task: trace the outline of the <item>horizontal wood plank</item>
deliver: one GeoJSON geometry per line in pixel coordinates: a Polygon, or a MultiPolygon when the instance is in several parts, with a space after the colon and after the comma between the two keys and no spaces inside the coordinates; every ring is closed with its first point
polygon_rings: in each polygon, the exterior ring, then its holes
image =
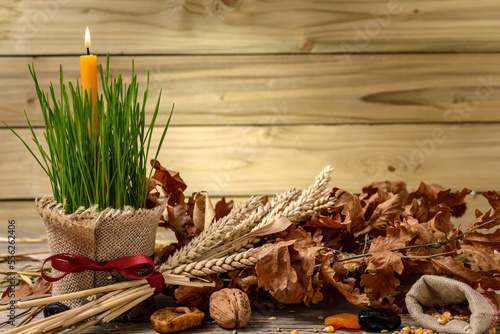
{"type": "MultiPolygon", "coordinates": [[[[475,122],[500,121],[500,71],[496,65],[500,60],[500,55],[357,55],[349,63],[341,56],[318,55],[304,56],[243,56],[111,57],[110,64],[112,73],[130,76],[132,59],[135,59],[135,69],[143,91],[149,69],[150,73],[150,94],[148,110],[152,110],[157,96],[163,88],[159,122],[165,124],[173,102],[175,106],[173,125],[286,124],[390,123],[395,122],[475,122]]],[[[34,126],[41,126],[43,121],[33,82],[28,70],[28,64],[34,63],[40,85],[47,90],[50,82],[54,83],[57,95],[59,90],[59,64],[63,66],[66,81],[76,82],[79,77],[79,60],[75,57],[10,57],[3,59],[4,67],[0,74],[0,120],[12,126],[26,126],[23,110],[27,111],[28,116],[34,126]]],[[[105,57],[98,57],[99,61],[105,62],[105,57]]]]}
{"type": "Polygon", "coordinates": [[[88,0],[71,1],[67,0],[3,0],[0,9],[0,55],[79,54],[84,52],[84,32],[86,24],[91,27],[92,51],[99,54],[166,54],[178,53],[201,54],[219,53],[230,54],[250,53],[389,52],[421,52],[500,51],[500,3],[495,0],[422,0],[406,1],[364,0],[360,1],[342,0],[285,0],[263,1],[223,0],[193,0],[175,1],[153,0],[114,0],[110,1],[88,0]]]}
{"type": "MultiPolygon", "coordinates": [[[[188,185],[187,193],[204,190],[215,196],[221,195],[234,196],[268,194],[284,191],[292,187],[307,187],[313,180],[315,175],[327,164],[335,167],[332,185],[355,192],[373,181],[389,179],[404,179],[411,189],[417,187],[420,181],[439,184],[456,189],[466,187],[478,191],[500,188],[500,147],[499,124],[454,125],[422,125],[391,125],[369,126],[352,125],[336,126],[306,126],[174,127],[170,129],[159,157],[161,163],[171,169],[179,171],[188,185]]],[[[2,186],[1,199],[32,198],[50,193],[48,178],[20,142],[8,129],[0,129],[0,158],[0,182],[2,186]]],[[[18,133],[29,142],[29,131],[21,128],[18,133]]],[[[158,142],[160,131],[155,131],[154,143],[158,142]]],[[[157,148],[152,143],[152,153],[157,148]]],[[[37,130],[39,137],[42,130],[37,130]]]]}

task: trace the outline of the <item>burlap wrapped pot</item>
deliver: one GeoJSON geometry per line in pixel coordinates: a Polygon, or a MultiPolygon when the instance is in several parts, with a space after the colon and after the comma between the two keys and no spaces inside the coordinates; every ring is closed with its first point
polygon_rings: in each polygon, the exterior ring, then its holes
{"type": "MultiPolygon", "coordinates": [[[[51,197],[45,197],[36,201],[36,208],[44,223],[47,235],[50,255],[69,253],[84,256],[96,262],[108,261],[129,255],[140,254],[150,256],[154,254],[157,225],[164,208],[164,204],[152,209],[140,209],[136,210],[130,207],[119,210],[108,208],[102,211],[97,211],[97,206],[86,209],[82,208],[71,214],[65,214],[61,204],[57,202],[51,197]]],[[[121,274],[115,272],[87,271],[71,273],[53,284],[52,295],[59,295],[111,284],[129,279],[121,274]]],[[[88,301],[82,298],[62,302],[72,308],[83,304],[88,301]]],[[[61,276],[61,272],[53,269],[52,276],[61,276]]]]}
{"type": "Polygon", "coordinates": [[[412,318],[418,322],[422,327],[433,330],[436,333],[459,334],[479,334],[483,333],[495,324],[498,319],[498,312],[496,308],[488,299],[466,284],[446,277],[431,275],[424,275],[415,283],[407,294],[405,300],[407,308],[412,318]],[[424,307],[436,306],[435,307],[464,304],[467,303],[471,312],[470,323],[460,320],[452,320],[444,325],[439,325],[436,319],[433,315],[425,314],[424,307]]]}

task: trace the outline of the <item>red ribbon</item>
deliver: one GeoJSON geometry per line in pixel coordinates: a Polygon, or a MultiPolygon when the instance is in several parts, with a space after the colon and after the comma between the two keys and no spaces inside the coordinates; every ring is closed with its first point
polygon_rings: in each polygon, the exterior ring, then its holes
{"type": "Polygon", "coordinates": [[[113,271],[118,272],[132,279],[146,279],[151,287],[155,289],[155,294],[160,293],[165,286],[163,275],[158,272],[154,271],[154,262],[150,257],[140,254],[130,255],[109,261],[101,262],[95,262],[83,256],[67,253],[61,253],[49,257],[43,262],[41,274],[44,279],[49,282],[54,282],[60,280],[70,273],[82,272],[86,270],[99,271],[113,271]],[[50,277],[45,275],[43,268],[47,261],[52,261],[52,268],[65,273],[58,277],[50,277]]]}

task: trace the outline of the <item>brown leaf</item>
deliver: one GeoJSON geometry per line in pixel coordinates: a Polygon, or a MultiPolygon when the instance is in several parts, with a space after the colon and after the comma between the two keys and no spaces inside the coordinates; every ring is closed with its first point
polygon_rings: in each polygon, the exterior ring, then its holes
{"type": "Polygon", "coordinates": [[[480,249],[484,249],[489,252],[500,251],[500,229],[498,229],[492,233],[482,233],[475,231],[467,233],[465,237],[462,239],[464,243],[471,245],[476,248],[480,249]]]}
{"type": "Polygon", "coordinates": [[[215,210],[215,217],[217,221],[221,218],[225,217],[232,209],[234,205],[234,201],[232,200],[226,203],[225,198],[226,197],[222,197],[220,201],[216,203],[215,210]]]}
{"type": "Polygon", "coordinates": [[[353,229],[354,236],[357,237],[361,235],[375,231],[380,234],[383,234],[388,226],[394,226],[394,220],[398,219],[404,210],[403,206],[405,199],[402,195],[389,193],[387,195],[387,200],[379,204],[375,209],[373,213],[370,218],[362,228],[357,228],[353,229]]]}
{"type": "Polygon", "coordinates": [[[259,260],[255,268],[259,277],[258,284],[259,287],[263,287],[267,290],[272,292],[286,289],[287,285],[290,283],[296,283],[298,279],[295,271],[291,265],[291,255],[288,247],[294,244],[294,240],[282,241],[275,244],[268,244],[255,251],[251,255],[259,260]],[[273,268],[273,270],[269,270],[269,268],[273,268]]]}
{"type": "Polygon", "coordinates": [[[346,271],[341,264],[337,262],[332,264],[331,267],[329,262],[325,260],[320,267],[320,279],[326,282],[334,287],[345,297],[347,301],[353,304],[358,305],[370,306],[370,300],[366,294],[360,292],[359,288],[355,287],[351,284],[341,282],[341,273],[346,271]]]}
{"type": "Polygon", "coordinates": [[[213,220],[215,216],[215,212],[211,202],[208,196],[204,195],[198,195],[194,200],[193,218],[193,222],[197,229],[201,231],[205,230],[210,225],[213,220]]]}
{"type": "Polygon", "coordinates": [[[431,219],[430,224],[434,231],[439,231],[447,235],[451,230],[452,230],[453,226],[450,219],[451,219],[451,215],[450,210],[448,207],[440,206],[440,211],[436,213],[436,215],[431,219]]]}
{"type": "Polygon", "coordinates": [[[491,209],[486,212],[482,214],[479,210],[475,210],[476,218],[468,227],[469,230],[475,228],[487,229],[491,229],[499,225],[500,225],[500,210],[496,210],[494,214],[490,216],[491,209]]]}
{"type": "Polygon", "coordinates": [[[50,293],[51,291],[52,284],[45,281],[41,277],[36,280],[36,282],[31,286],[24,281],[21,281],[21,283],[15,287],[13,293],[10,284],[8,287],[2,294],[1,301],[0,299],[0,304],[4,305],[10,303],[11,299],[16,301],[21,298],[32,295],[40,295],[50,293]]]}
{"type": "Polygon", "coordinates": [[[151,164],[155,170],[152,178],[158,181],[156,185],[160,186],[165,196],[168,197],[168,204],[171,206],[175,206],[175,205],[184,201],[184,197],[183,193],[187,186],[183,180],[180,176],[179,172],[174,171],[166,169],[161,165],[159,161],[151,160],[151,164]]]}
{"type": "Polygon", "coordinates": [[[438,271],[451,276],[455,279],[465,282],[475,288],[477,288],[481,283],[481,287],[486,288],[491,287],[496,290],[500,290],[500,274],[498,270],[480,271],[475,271],[465,267],[464,263],[459,261],[454,261],[450,256],[441,256],[432,258],[432,262],[438,271]],[[487,287],[483,282],[488,281],[490,285],[487,287]]]}
{"type": "Polygon", "coordinates": [[[386,229],[386,236],[379,236],[375,241],[371,243],[369,250],[370,253],[399,248],[407,246],[412,239],[412,237],[409,232],[405,226],[402,225],[398,227],[390,227],[386,229]]]}
{"type": "Polygon", "coordinates": [[[398,286],[400,285],[400,281],[394,276],[394,272],[390,271],[382,271],[374,273],[361,275],[360,285],[365,287],[364,290],[367,293],[371,293],[375,300],[379,300],[385,297],[389,294],[395,291],[398,286]]]}
{"type": "Polygon", "coordinates": [[[433,184],[429,185],[421,182],[419,187],[416,191],[409,194],[408,199],[410,203],[415,198],[421,198],[423,203],[426,205],[428,211],[428,215],[427,219],[431,219],[437,212],[441,211],[441,207],[445,206],[450,208],[452,216],[458,217],[462,215],[465,211],[466,206],[465,201],[466,196],[470,193],[469,189],[465,188],[461,191],[458,191],[454,193],[450,190],[438,185],[433,184]]]}
{"type": "Polygon", "coordinates": [[[52,283],[50,282],[45,281],[43,278],[39,277],[35,282],[33,285],[32,291],[32,295],[36,296],[51,293],[52,287],[52,283]]]}
{"type": "Polygon", "coordinates": [[[402,260],[402,255],[396,252],[392,252],[388,250],[383,251],[378,253],[374,253],[371,258],[367,267],[366,270],[371,272],[388,271],[397,272],[398,274],[402,274],[404,267],[402,260]]]}
{"type": "Polygon", "coordinates": [[[354,227],[364,222],[364,213],[361,204],[360,199],[352,194],[346,191],[335,188],[331,191],[337,199],[333,207],[330,211],[333,219],[346,226],[347,230],[350,231],[354,227]]]}
{"type": "Polygon", "coordinates": [[[256,271],[254,267],[248,267],[240,271],[230,272],[229,274],[232,279],[229,285],[229,288],[237,288],[248,293],[251,288],[255,289],[258,283],[258,277],[256,271]]]}
{"type": "Polygon", "coordinates": [[[408,219],[406,218],[412,217],[416,219],[421,223],[422,223],[426,222],[428,213],[427,208],[424,204],[420,203],[417,199],[414,198],[411,203],[411,204],[405,206],[405,209],[403,213],[402,212],[402,217],[408,219]]]}
{"type": "MultiPolygon", "coordinates": [[[[211,282],[215,282],[217,286],[213,287],[203,287],[181,286],[175,289],[175,298],[177,303],[181,305],[189,305],[193,307],[198,307],[208,305],[209,298],[212,293],[223,288],[224,284],[220,278],[216,275],[211,275],[203,278],[211,282]]],[[[198,279],[194,281],[202,281],[198,279]]]]}
{"type": "Polygon", "coordinates": [[[485,191],[481,193],[488,201],[492,208],[496,211],[500,211],[500,192],[496,191],[485,191]]]}

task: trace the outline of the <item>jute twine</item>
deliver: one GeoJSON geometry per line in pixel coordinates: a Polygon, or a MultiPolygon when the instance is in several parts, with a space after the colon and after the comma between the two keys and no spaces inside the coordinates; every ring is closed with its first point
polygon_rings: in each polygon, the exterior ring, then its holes
{"type": "Polygon", "coordinates": [[[494,305],[485,297],[475,290],[466,284],[446,277],[430,275],[424,275],[414,284],[406,296],[406,305],[409,312],[413,319],[419,323],[422,327],[433,330],[435,333],[460,334],[479,334],[483,333],[496,323],[498,319],[498,312],[494,305]],[[447,324],[443,325],[438,324],[437,320],[434,316],[425,314],[423,307],[453,305],[467,303],[471,312],[470,323],[460,320],[451,320],[447,324]]]}
{"type": "MultiPolygon", "coordinates": [[[[90,208],[81,208],[71,214],[64,213],[62,204],[55,201],[53,197],[45,197],[36,201],[36,208],[44,223],[47,235],[50,255],[69,253],[84,256],[96,262],[110,261],[125,256],[139,254],[150,256],[154,254],[157,224],[164,209],[164,204],[150,210],[146,209],[140,209],[136,210],[130,207],[126,207],[122,210],[107,208],[102,211],[97,211],[97,205],[90,208]]],[[[128,280],[128,278],[116,272],[87,271],[69,274],[60,280],[53,283],[52,294],[57,295],[70,293],[107,285],[121,281],[128,280]]],[[[79,306],[87,302],[86,299],[81,298],[62,302],[72,308],[79,306]]],[[[61,276],[61,272],[53,269],[52,276],[61,276]]]]}

